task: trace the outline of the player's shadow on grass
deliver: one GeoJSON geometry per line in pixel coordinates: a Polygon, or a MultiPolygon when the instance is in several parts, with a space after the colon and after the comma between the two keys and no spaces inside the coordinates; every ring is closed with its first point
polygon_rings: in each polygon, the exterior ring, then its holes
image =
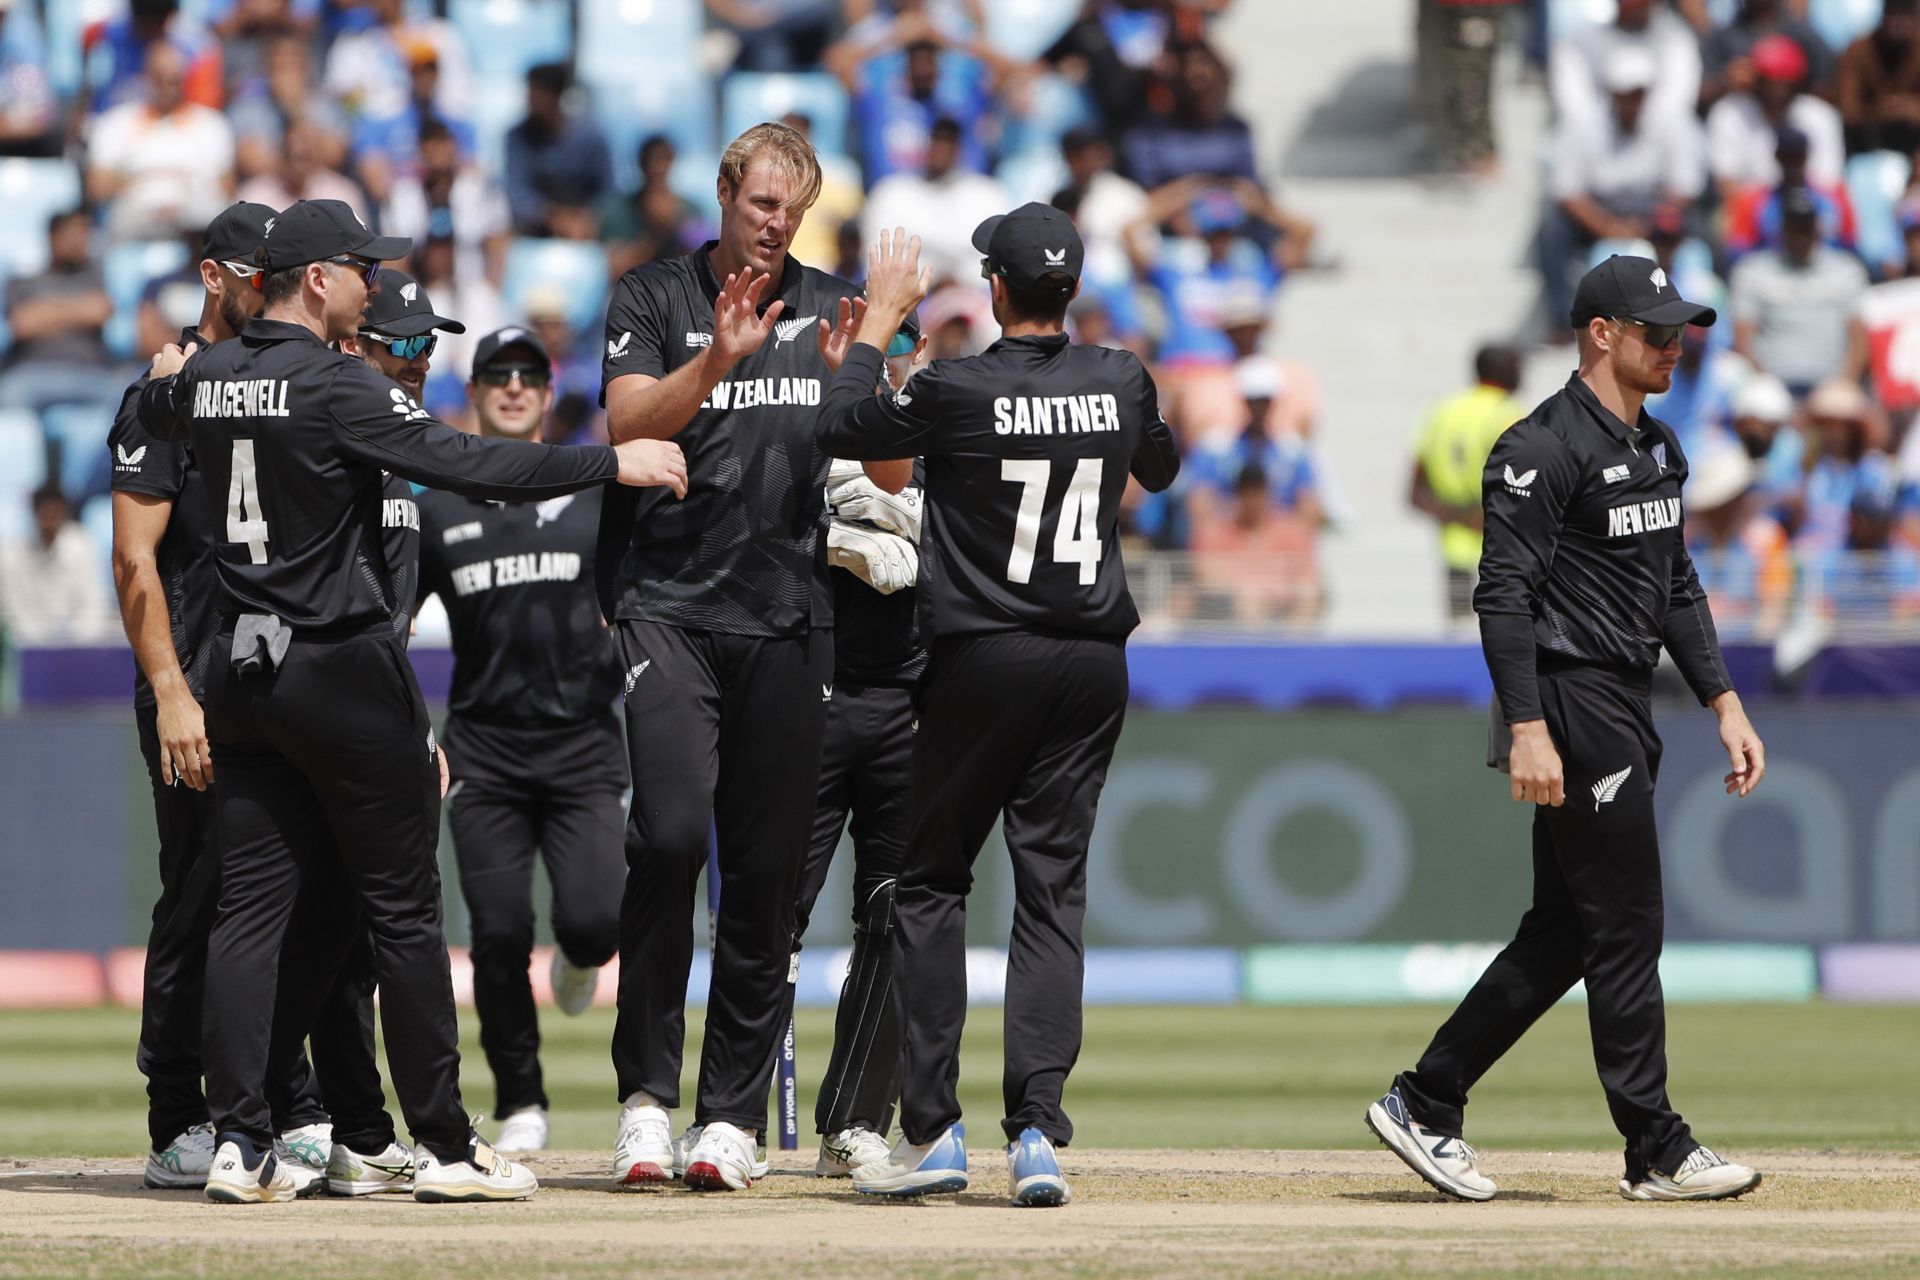
{"type": "MultiPolygon", "coordinates": [[[[1399,1189],[1395,1190],[1353,1191],[1339,1193],[1339,1199],[1376,1203],[1445,1204],[1468,1204],[1438,1192],[1427,1189],[1399,1189]]],[[[1502,1190],[1497,1197],[1498,1202],[1558,1202],[1561,1198],[1549,1192],[1502,1190]]]]}

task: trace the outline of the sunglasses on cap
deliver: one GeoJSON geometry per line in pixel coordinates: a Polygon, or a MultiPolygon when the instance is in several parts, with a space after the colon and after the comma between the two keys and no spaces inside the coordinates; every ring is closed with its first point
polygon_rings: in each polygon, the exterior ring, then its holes
{"type": "Polygon", "coordinates": [[[381,264],[377,261],[372,261],[350,255],[340,255],[325,259],[329,263],[348,267],[360,276],[368,289],[372,289],[375,285],[381,264]]]}
{"type": "Polygon", "coordinates": [[[437,346],[437,334],[429,333],[400,338],[393,337],[370,330],[361,330],[358,335],[361,340],[384,346],[390,355],[401,360],[410,361],[425,356],[431,356],[437,346]]]}
{"type": "Polygon", "coordinates": [[[475,372],[474,380],[486,386],[505,387],[517,376],[525,387],[539,389],[547,387],[551,381],[551,370],[534,365],[516,364],[505,364],[485,367],[475,372]]]}
{"type": "Polygon", "coordinates": [[[885,351],[885,355],[890,358],[908,356],[912,355],[917,344],[917,340],[913,334],[902,331],[895,334],[889,343],[885,351]]]}
{"type": "Polygon", "coordinates": [[[1657,348],[1666,348],[1678,345],[1681,341],[1688,326],[1684,323],[1663,325],[1655,325],[1629,318],[1613,317],[1614,323],[1623,326],[1632,326],[1641,330],[1645,341],[1648,345],[1657,348]]]}

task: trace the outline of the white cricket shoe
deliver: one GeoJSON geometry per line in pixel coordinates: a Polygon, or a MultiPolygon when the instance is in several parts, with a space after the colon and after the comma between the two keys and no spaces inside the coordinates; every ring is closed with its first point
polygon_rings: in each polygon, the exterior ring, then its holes
{"type": "Polygon", "coordinates": [[[1059,1207],[1071,1202],[1071,1191],[1060,1169],[1052,1141],[1036,1127],[1027,1127],[1007,1149],[1010,1179],[1010,1202],[1017,1207],[1059,1207]]]}
{"type": "Polygon", "coordinates": [[[751,1187],[757,1171],[764,1173],[765,1165],[756,1160],[756,1143],[754,1134],[729,1123],[716,1121],[703,1126],[699,1137],[688,1153],[683,1180],[687,1186],[700,1190],[741,1190],[751,1187]]]}
{"type": "Polygon", "coordinates": [[[470,1138],[466,1158],[456,1161],[442,1161],[424,1145],[416,1146],[414,1153],[413,1195],[416,1201],[434,1203],[479,1202],[523,1200],[531,1197],[538,1189],[538,1180],[530,1170],[501,1156],[476,1134],[470,1138]]]}
{"type": "Polygon", "coordinates": [[[814,1171],[816,1176],[832,1178],[850,1177],[854,1170],[864,1165],[886,1161],[890,1154],[890,1146],[882,1135],[868,1128],[854,1126],[823,1137],[814,1171]]]}
{"type": "Polygon", "coordinates": [[[411,1194],[413,1190],[414,1162],[411,1148],[395,1141],[378,1153],[365,1154],[356,1152],[343,1143],[334,1143],[326,1177],[326,1192],[333,1196],[356,1197],[380,1194],[411,1194]]]}
{"type": "Polygon", "coordinates": [[[591,1006],[597,985],[600,970],[596,967],[580,968],[568,961],[562,949],[555,946],[550,967],[550,981],[555,1004],[564,1015],[578,1016],[591,1006]]]}
{"type": "MultiPolygon", "coordinates": [[[[673,1143],[672,1175],[675,1180],[684,1179],[693,1151],[697,1146],[704,1132],[705,1126],[696,1124],[688,1127],[673,1143]]],[[[759,1135],[756,1140],[755,1159],[752,1176],[756,1180],[766,1177],[769,1170],[764,1135],[759,1135]]]]}
{"type": "Polygon", "coordinates": [[[204,1193],[209,1201],[226,1204],[245,1204],[287,1201],[312,1195],[320,1189],[322,1181],[320,1174],[304,1166],[280,1160],[271,1149],[258,1152],[244,1136],[229,1133],[219,1142],[206,1179],[204,1193]]]}
{"type": "Polygon", "coordinates": [[[202,1189],[205,1185],[215,1152],[215,1133],[211,1122],[193,1126],[176,1136],[165,1148],[149,1151],[142,1184],[149,1189],[202,1189]]]}
{"type": "Polygon", "coordinates": [[[675,1176],[675,1145],[672,1138],[670,1117],[665,1108],[650,1104],[625,1106],[621,1112],[613,1166],[613,1176],[617,1185],[638,1185],[671,1181],[675,1176]]]}
{"type": "Polygon", "coordinates": [[[1725,1160],[1704,1145],[1695,1149],[1672,1176],[1651,1169],[1644,1180],[1637,1182],[1622,1179],[1619,1184],[1620,1193],[1627,1199],[1642,1201],[1695,1201],[1737,1197],[1759,1186],[1762,1180],[1761,1173],[1749,1167],[1725,1160]]]}
{"type": "Polygon", "coordinates": [[[276,1139],[274,1145],[275,1154],[284,1162],[298,1164],[323,1175],[329,1167],[333,1145],[333,1125],[324,1122],[302,1126],[284,1131],[276,1139]]]}
{"type": "Polygon", "coordinates": [[[1369,1107],[1365,1119],[1367,1127],[1413,1171],[1442,1193],[1464,1200],[1478,1202],[1490,1201],[1497,1194],[1497,1185],[1477,1170],[1477,1153],[1462,1138],[1444,1135],[1414,1121],[1397,1086],[1369,1107]]]}
{"type": "Polygon", "coordinates": [[[493,1144],[496,1150],[506,1153],[541,1151],[546,1148],[549,1138],[549,1122],[546,1110],[538,1106],[529,1106],[504,1117],[497,1141],[493,1144]]]}
{"type": "Polygon", "coordinates": [[[930,1143],[913,1145],[903,1136],[883,1162],[864,1165],[854,1170],[852,1176],[855,1191],[865,1194],[902,1198],[966,1191],[969,1182],[963,1125],[955,1122],[930,1143]]]}

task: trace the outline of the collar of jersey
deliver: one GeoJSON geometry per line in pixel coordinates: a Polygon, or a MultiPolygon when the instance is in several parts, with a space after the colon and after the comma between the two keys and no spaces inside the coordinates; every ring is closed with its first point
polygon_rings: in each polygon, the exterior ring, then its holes
{"type": "MultiPolygon", "coordinates": [[[[709,300],[717,299],[722,286],[714,274],[710,255],[717,246],[717,240],[710,240],[694,252],[696,274],[701,286],[709,300]]],[[[776,299],[789,298],[799,290],[804,268],[790,253],[784,257],[781,282],[778,292],[762,300],[761,311],[776,299]]]]}
{"type": "Polygon", "coordinates": [[[1031,346],[1043,349],[1061,348],[1070,344],[1069,336],[1063,333],[1054,335],[1025,335],[1013,337],[1003,337],[995,341],[987,350],[991,351],[1014,345],[1031,346]]]}
{"type": "MultiPolygon", "coordinates": [[[[1569,378],[1568,389],[1574,398],[1603,429],[1621,443],[1630,445],[1632,433],[1630,428],[1600,402],[1597,397],[1576,372],[1569,378]]],[[[1644,432],[1653,432],[1653,419],[1642,406],[1640,428],[1644,432]]]]}
{"type": "Polygon", "coordinates": [[[182,349],[191,344],[204,348],[211,345],[206,337],[194,328],[186,327],[181,330],[179,341],[182,349]]]}
{"type": "Polygon", "coordinates": [[[303,339],[318,345],[324,345],[316,334],[305,326],[293,322],[277,321],[257,317],[249,321],[242,335],[256,342],[299,340],[303,339]]]}

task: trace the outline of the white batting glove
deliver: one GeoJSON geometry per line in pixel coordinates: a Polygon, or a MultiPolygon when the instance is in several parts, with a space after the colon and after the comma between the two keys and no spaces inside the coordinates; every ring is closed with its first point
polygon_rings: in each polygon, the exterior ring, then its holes
{"type": "Polygon", "coordinates": [[[836,519],[829,524],[827,545],[829,563],[853,573],[882,594],[889,594],[914,584],[917,578],[919,559],[915,544],[903,537],[861,525],[852,525],[836,519]]]}
{"type": "Polygon", "coordinates": [[[897,494],[889,494],[863,475],[829,491],[828,504],[836,519],[870,525],[918,544],[922,520],[923,500],[920,489],[910,487],[897,494]]]}

